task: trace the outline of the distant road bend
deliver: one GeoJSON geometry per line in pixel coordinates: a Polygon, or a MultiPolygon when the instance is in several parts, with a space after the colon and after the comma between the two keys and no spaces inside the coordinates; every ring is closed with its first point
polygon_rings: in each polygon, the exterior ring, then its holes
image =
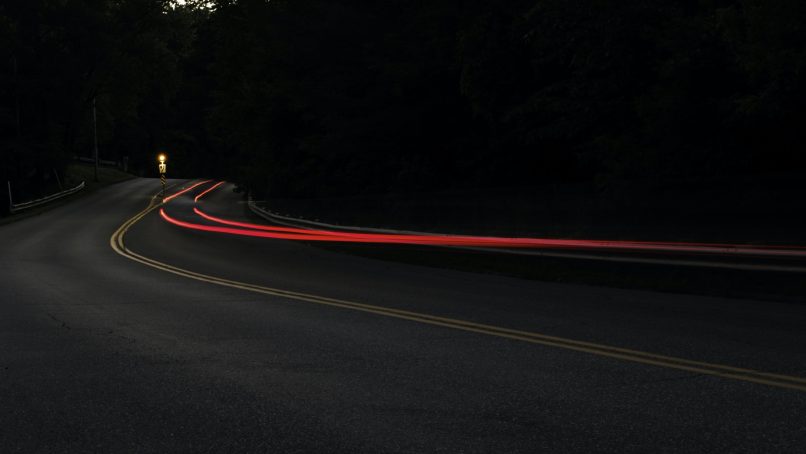
{"type": "Polygon", "coordinates": [[[365,233],[269,225],[247,214],[228,184],[211,181],[180,182],[164,201],[153,196],[155,181],[142,179],[123,183],[29,219],[0,227],[0,332],[2,336],[0,396],[6,410],[0,413],[0,444],[14,451],[90,450],[163,452],[181,450],[361,452],[535,452],[648,452],[798,452],[806,442],[806,311],[803,305],[699,297],[527,281],[372,260],[312,247],[308,241],[330,241],[479,247],[632,250],[696,254],[737,254],[768,259],[801,259],[806,253],[802,248],[632,242],[609,242],[365,233]]]}

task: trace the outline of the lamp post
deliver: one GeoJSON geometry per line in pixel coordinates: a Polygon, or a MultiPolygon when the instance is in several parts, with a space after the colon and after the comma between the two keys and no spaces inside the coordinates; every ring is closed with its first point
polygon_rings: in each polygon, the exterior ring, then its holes
{"type": "Polygon", "coordinates": [[[97,130],[96,102],[96,97],[93,97],[93,120],[94,154],[94,181],[97,182],[99,181],[98,173],[99,161],[98,145],[97,130]]]}
{"type": "Polygon", "coordinates": [[[164,198],[165,196],[166,177],[167,165],[165,162],[166,158],[165,154],[161,153],[158,157],[159,165],[158,165],[160,176],[162,190],[161,191],[161,197],[164,198]]]}

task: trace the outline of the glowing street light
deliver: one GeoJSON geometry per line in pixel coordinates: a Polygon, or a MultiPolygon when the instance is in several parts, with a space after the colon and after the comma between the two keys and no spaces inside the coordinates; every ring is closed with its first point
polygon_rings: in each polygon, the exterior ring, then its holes
{"type": "Polygon", "coordinates": [[[167,158],[164,153],[160,153],[158,156],[159,165],[158,166],[161,181],[162,189],[161,197],[163,198],[165,197],[166,175],[167,169],[167,165],[165,162],[167,158]]]}

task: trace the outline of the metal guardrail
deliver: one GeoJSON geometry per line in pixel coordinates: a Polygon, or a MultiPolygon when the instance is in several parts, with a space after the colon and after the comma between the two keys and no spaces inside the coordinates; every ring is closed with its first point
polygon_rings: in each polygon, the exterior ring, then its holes
{"type": "MultiPolygon", "coordinates": [[[[586,260],[663,265],[731,269],[758,271],[772,271],[798,273],[806,273],[806,266],[799,264],[753,263],[740,263],[732,261],[684,258],[666,258],[631,256],[625,256],[597,253],[538,250],[491,249],[465,246],[443,246],[450,248],[500,254],[524,255],[586,260]]],[[[253,213],[271,222],[292,227],[317,228],[340,231],[352,231],[372,233],[444,235],[449,236],[449,234],[386,229],[336,225],[303,219],[280,215],[260,207],[249,197],[248,206],[253,213]]]]}
{"type": "MultiPolygon", "coordinates": [[[[98,160],[99,165],[107,167],[120,167],[120,163],[117,161],[102,160],[98,160]]],[[[75,160],[79,162],[88,163],[95,163],[95,159],[91,158],[83,157],[76,157],[75,160]]]]}
{"type": "Polygon", "coordinates": [[[276,223],[294,227],[307,227],[320,228],[328,230],[343,231],[353,231],[371,233],[394,234],[425,235],[440,236],[450,236],[451,234],[444,233],[426,232],[365,227],[330,224],[321,222],[281,215],[267,210],[258,206],[251,198],[248,201],[248,206],[254,213],[263,218],[276,223]]]}
{"type": "Polygon", "coordinates": [[[85,182],[83,180],[81,183],[74,187],[45,197],[21,203],[17,204],[13,204],[11,201],[10,182],[9,185],[10,212],[13,213],[21,211],[45,204],[50,202],[70,195],[82,190],[85,186],[85,182]]]}

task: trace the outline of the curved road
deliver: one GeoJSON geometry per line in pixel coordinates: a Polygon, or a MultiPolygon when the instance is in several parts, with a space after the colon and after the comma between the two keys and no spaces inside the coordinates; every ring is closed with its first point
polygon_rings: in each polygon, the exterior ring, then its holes
{"type": "MultiPolygon", "coordinates": [[[[806,443],[806,319],[806,307],[794,304],[719,299],[535,282],[384,262],[341,254],[301,243],[187,230],[165,222],[154,209],[124,231],[125,255],[110,247],[110,238],[125,222],[148,206],[157,183],[141,179],[120,184],[28,219],[0,227],[0,446],[3,452],[800,452],[806,443]]],[[[255,222],[226,185],[198,202],[205,212],[228,219],[255,222]]],[[[183,221],[203,223],[191,210],[203,186],[169,202],[165,213],[183,221]]]]}

